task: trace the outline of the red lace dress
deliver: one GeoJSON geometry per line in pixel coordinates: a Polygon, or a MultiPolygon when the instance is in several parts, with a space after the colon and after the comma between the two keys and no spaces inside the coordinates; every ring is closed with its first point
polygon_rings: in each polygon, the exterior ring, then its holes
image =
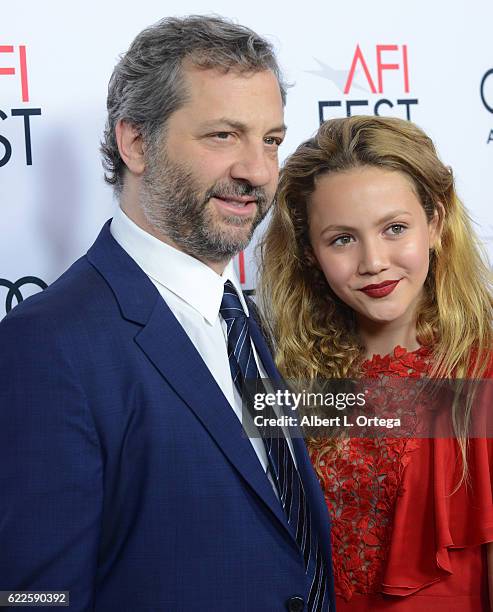
{"type": "MultiPolygon", "coordinates": [[[[337,443],[319,440],[309,444],[310,457],[316,466],[331,516],[334,572],[338,612],[389,611],[477,612],[489,610],[485,543],[493,542],[493,447],[490,439],[471,439],[468,457],[470,484],[451,494],[460,478],[457,441],[449,438],[434,439],[390,438],[347,438],[337,443]]],[[[365,373],[370,378],[383,380],[387,377],[423,377],[429,371],[429,352],[423,348],[411,353],[397,346],[393,354],[383,357],[375,356],[364,364],[365,373]]]]}

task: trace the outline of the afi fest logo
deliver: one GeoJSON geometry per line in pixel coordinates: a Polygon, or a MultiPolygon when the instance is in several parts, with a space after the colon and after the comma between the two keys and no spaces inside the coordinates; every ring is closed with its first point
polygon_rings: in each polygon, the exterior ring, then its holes
{"type": "MultiPolygon", "coordinates": [[[[485,72],[481,80],[480,87],[480,94],[482,102],[484,106],[487,111],[493,114],[493,67],[485,72]]],[[[493,129],[490,129],[488,137],[486,143],[488,144],[493,141],[493,129]]]]}
{"type": "Polygon", "coordinates": [[[409,57],[407,44],[377,44],[374,48],[363,49],[357,44],[348,70],[336,70],[316,59],[321,69],[306,71],[332,81],[345,97],[341,99],[323,100],[318,101],[320,123],[330,118],[344,115],[348,117],[356,114],[393,115],[412,120],[412,108],[418,104],[418,99],[410,96],[409,57]],[[390,96],[388,90],[399,93],[390,96]],[[359,91],[356,96],[354,90],[359,91]]]}
{"type": "MultiPolygon", "coordinates": [[[[29,84],[27,62],[27,53],[25,45],[0,45],[0,78],[16,79],[17,81],[19,98],[21,103],[29,103],[29,84]]],[[[0,119],[3,121],[17,121],[23,130],[25,149],[25,161],[28,166],[32,164],[31,130],[30,119],[32,116],[41,115],[41,108],[22,108],[13,108],[7,111],[0,108],[0,119]]],[[[13,154],[12,145],[10,141],[4,136],[0,134],[0,167],[6,165],[10,160],[13,154]]]]}

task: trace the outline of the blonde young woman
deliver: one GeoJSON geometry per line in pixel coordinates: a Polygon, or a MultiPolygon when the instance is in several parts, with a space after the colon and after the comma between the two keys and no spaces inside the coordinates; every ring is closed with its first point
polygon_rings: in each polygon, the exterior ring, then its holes
{"type": "MultiPolygon", "coordinates": [[[[354,117],[324,122],[315,137],[302,144],[284,165],[274,214],[262,244],[261,303],[276,346],[278,367],[286,377],[302,379],[362,377],[417,377],[487,378],[492,376],[492,298],[490,276],[466,212],[456,194],[452,172],[438,158],[432,141],[414,124],[394,118],[354,117]]],[[[462,413],[465,406],[459,401],[453,408],[457,439],[378,439],[310,440],[309,450],[331,513],[338,612],[372,610],[477,612],[491,608],[493,560],[492,446],[489,439],[467,439],[469,423],[462,413]]]]}

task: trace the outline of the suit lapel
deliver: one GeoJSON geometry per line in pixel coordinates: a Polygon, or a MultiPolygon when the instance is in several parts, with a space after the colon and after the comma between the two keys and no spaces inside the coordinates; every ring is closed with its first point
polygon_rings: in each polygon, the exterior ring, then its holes
{"type": "MultiPolygon", "coordinates": [[[[331,559],[331,550],[329,534],[330,521],[324,497],[310,460],[304,440],[299,429],[293,432],[291,439],[296,459],[298,470],[306,492],[307,498],[310,502],[312,517],[316,524],[326,559],[331,559]]],[[[269,378],[281,388],[285,388],[286,384],[283,380],[275,364],[272,356],[255,317],[249,316],[249,327],[251,336],[258,354],[269,378]]]]}
{"type": "Polygon", "coordinates": [[[123,317],[142,325],[135,338],[137,343],[153,364],[174,390],[195,414],[226,457],[244,479],[270,509],[288,534],[292,536],[283,511],[262,468],[250,442],[246,436],[238,419],[192,342],[150,280],[124,250],[119,246],[111,235],[108,222],[103,228],[98,238],[87,254],[89,261],[103,276],[111,288],[119,304],[123,317]]]}
{"type": "Polygon", "coordinates": [[[240,422],[188,336],[169,309],[164,300],[159,300],[150,319],[144,328],[136,335],[136,341],[174,390],[197,416],[229,461],[264,501],[284,526],[286,526],[284,514],[249,440],[246,436],[240,422]]]}
{"type": "Polygon", "coordinates": [[[276,367],[272,356],[255,317],[255,310],[251,307],[250,300],[249,305],[250,316],[248,317],[249,329],[251,337],[258,355],[269,378],[278,383],[282,383],[282,379],[276,367]]]}

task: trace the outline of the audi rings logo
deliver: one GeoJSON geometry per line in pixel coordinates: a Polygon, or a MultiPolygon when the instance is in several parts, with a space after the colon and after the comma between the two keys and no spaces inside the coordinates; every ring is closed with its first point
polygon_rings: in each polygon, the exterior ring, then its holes
{"type": "Polygon", "coordinates": [[[486,72],[482,78],[480,86],[480,93],[482,101],[486,109],[491,113],[493,113],[493,97],[490,102],[488,99],[488,91],[487,93],[488,85],[488,78],[493,82],[493,69],[491,69],[486,72]]]}
{"type": "Polygon", "coordinates": [[[42,280],[33,276],[25,276],[14,282],[8,281],[10,280],[0,278],[0,286],[8,288],[5,303],[5,310],[7,314],[13,308],[13,301],[15,297],[17,304],[23,301],[24,297],[21,291],[22,288],[27,285],[34,285],[44,290],[48,285],[42,280]]]}
{"type": "MultiPolygon", "coordinates": [[[[481,100],[485,108],[489,113],[493,114],[493,68],[486,71],[481,80],[480,87],[480,92],[481,100]]],[[[493,142],[493,129],[490,129],[488,137],[486,141],[487,144],[493,142]]]]}

